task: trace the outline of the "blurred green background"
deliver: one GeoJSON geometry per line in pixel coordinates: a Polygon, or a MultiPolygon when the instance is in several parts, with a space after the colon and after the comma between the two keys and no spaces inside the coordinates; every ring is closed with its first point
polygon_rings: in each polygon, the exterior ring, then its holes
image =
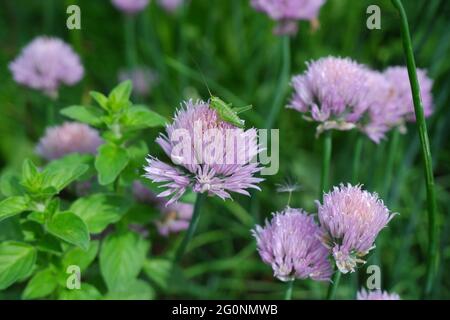
{"type": "MultiPolygon", "coordinates": [[[[201,71],[213,93],[237,105],[253,104],[254,109],[243,116],[251,126],[262,128],[275,98],[281,66],[282,39],[272,34],[273,22],[250,7],[249,0],[191,0],[186,7],[172,14],[165,12],[154,1],[137,17],[136,40],[139,65],[148,66],[158,74],[158,80],[148,98],[141,101],[169,118],[182,100],[192,97],[208,98],[207,89],[202,79],[201,71]]],[[[267,177],[261,185],[263,191],[253,193],[251,198],[235,196],[235,201],[208,200],[189,254],[184,259],[184,279],[180,286],[159,294],[158,298],[221,298],[266,299],[282,297],[286,286],[272,277],[270,266],[262,264],[249,229],[286,205],[288,194],[276,193],[276,184],[290,179],[299,183],[302,188],[292,196],[291,206],[314,212],[318,192],[321,148],[315,137],[315,125],[304,121],[299,113],[282,108],[274,127],[280,129],[280,169],[277,175],[267,177]]],[[[24,88],[13,82],[7,65],[28,42],[37,36],[45,34],[59,37],[71,44],[81,57],[85,70],[85,77],[77,86],[62,88],[57,107],[90,102],[88,92],[92,90],[107,92],[116,84],[118,71],[127,66],[123,16],[108,0],[3,0],[0,6],[0,172],[19,169],[26,156],[40,162],[33,149],[45,128],[47,99],[39,93],[24,88]],[[75,3],[81,7],[81,30],[66,29],[66,7],[75,3]]],[[[400,213],[380,235],[376,252],[367,263],[381,265],[383,289],[397,292],[404,298],[418,298],[424,281],[427,240],[427,226],[424,179],[419,150],[419,140],[413,123],[393,151],[391,134],[378,146],[365,138],[358,180],[369,190],[378,192],[391,210],[400,213]]],[[[434,82],[433,91],[435,111],[428,121],[437,188],[441,248],[438,279],[433,297],[450,299],[450,141],[450,87],[450,2],[445,0],[403,0],[410,21],[417,66],[427,69],[434,82]]],[[[398,15],[389,1],[328,0],[320,12],[320,28],[313,33],[308,22],[300,22],[299,32],[291,41],[291,74],[303,72],[306,61],[328,55],[347,56],[380,70],[392,65],[404,65],[398,15]],[[367,30],[366,25],[366,9],[372,3],[381,7],[381,30],[367,30]]],[[[358,132],[337,132],[334,136],[332,179],[334,185],[351,180],[351,164],[358,132]]],[[[296,281],[294,299],[322,299],[327,285],[310,281],[296,281]]],[[[358,276],[344,276],[336,298],[354,298],[356,290],[367,276],[363,267],[358,276]]],[[[168,239],[157,237],[153,242],[153,254],[157,256],[176,240],[176,236],[168,239]]],[[[162,152],[154,142],[157,130],[148,130],[145,138],[153,155],[162,152]]],[[[0,223],[0,240],[8,239],[8,225],[0,223]]],[[[283,101],[288,102],[290,90],[283,101]]]]}

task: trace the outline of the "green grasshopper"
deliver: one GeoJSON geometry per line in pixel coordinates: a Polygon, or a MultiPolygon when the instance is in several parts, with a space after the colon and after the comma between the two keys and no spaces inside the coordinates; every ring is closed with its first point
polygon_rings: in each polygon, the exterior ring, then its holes
{"type": "Polygon", "coordinates": [[[227,103],[218,97],[212,95],[203,73],[200,68],[196,61],[193,58],[193,60],[200,72],[204,83],[209,93],[210,97],[210,102],[209,106],[216,111],[219,117],[222,121],[227,122],[236,126],[240,128],[244,128],[244,124],[245,124],[244,120],[240,119],[238,115],[243,112],[250,110],[253,106],[251,105],[240,107],[233,108],[231,103],[227,103]]]}
{"type": "Polygon", "coordinates": [[[244,126],[245,121],[239,118],[238,114],[250,110],[252,107],[252,105],[245,106],[243,107],[239,107],[233,108],[231,103],[228,104],[218,97],[214,96],[210,93],[210,107],[215,110],[216,110],[218,115],[221,120],[227,122],[241,128],[245,127],[244,126]]]}

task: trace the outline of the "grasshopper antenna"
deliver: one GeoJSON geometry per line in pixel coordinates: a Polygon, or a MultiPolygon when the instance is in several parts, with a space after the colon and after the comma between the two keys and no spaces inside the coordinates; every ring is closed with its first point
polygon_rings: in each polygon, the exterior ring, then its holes
{"type": "Polygon", "coordinates": [[[189,52],[189,55],[192,61],[193,61],[197,68],[206,87],[210,96],[211,98],[212,96],[212,94],[208,85],[206,79],[202,70],[197,62],[191,54],[189,52]]]}

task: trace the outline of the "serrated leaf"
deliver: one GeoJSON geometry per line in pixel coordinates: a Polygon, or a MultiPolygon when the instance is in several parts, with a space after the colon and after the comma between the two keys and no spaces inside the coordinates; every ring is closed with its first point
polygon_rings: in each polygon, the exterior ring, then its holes
{"type": "Polygon", "coordinates": [[[64,257],[62,259],[62,263],[63,269],[65,272],[68,266],[74,265],[78,266],[82,271],[86,270],[89,266],[95,259],[97,255],[99,247],[99,241],[91,241],[89,247],[86,251],[80,248],[74,248],[65,253],[64,257]]]}
{"type": "Polygon", "coordinates": [[[168,281],[171,273],[173,264],[170,260],[162,259],[147,259],[144,264],[143,269],[148,278],[157,284],[160,288],[164,289],[167,288],[168,281]]]}
{"type": "Polygon", "coordinates": [[[89,242],[90,238],[87,226],[81,218],[71,212],[61,212],[54,215],[47,224],[46,227],[47,231],[53,235],[67,242],[75,245],[87,250],[89,246],[89,242]]]}
{"type": "Polygon", "coordinates": [[[90,284],[83,282],[81,282],[80,287],[81,285],[80,289],[75,289],[71,290],[65,289],[66,290],[61,290],[59,295],[59,299],[64,300],[96,300],[101,298],[101,294],[98,290],[97,288],[90,284]]]}
{"type": "Polygon", "coordinates": [[[25,243],[15,242],[4,242],[0,244],[0,291],[8,287],[15,282],[25,277],[31,272],[36,260],[36,250],[31,246],[25,243]]]}
{"type": "Polygon", "coordinates": [[[54,192],[58,193],[68,185],[80,177],[88,171],[89,167],[86,163],[90,157],[77,154],[73,154],[53,161],[46,167],[42,173],[42,189],[50,188],[54,188],[54,192]]]}
{"type": "Polygon", "coordinates": [[[108,292],[104,299],[105,300],[152,300],[155,296],[153,288],[147,283],[138,279],[136,279],[129,282],[125,288],[121,288],[113,291],[108,292]]]}
{"type": "Polygon", "coordinates": [[[103,122],[101,118],[104,114],[101,110],[93,107],[88,107],[76,105],[70,106],[65,108],[60,111],[61,114],[71,119],[94,126],[100,126],[103,122]]]}
{"type": "Polygon", "coordinates": [[[74,202],[70,208],[70,211],[81,217],[88,227],[90,233],[101,233],[108,225],[119,221],[126,212],[128,207],[128,201],[122,197],[114,196],[116,195],[97,194],[87,197],[81,198],[74,202]]]}
{"type": "Polygon", "coordinates": [[[100,267],[101,273],[110,292],[116,292],[126,288],[127,288],[128,284],[133,281],[137,277],[141,270],[147,253],[149,249],[149,243],[142,238],[138,234],[131,232],[110,234],[103,242],[100,254],[100,267]]]}
{"type": "Polygon", "coordinates": [[[41,188],[42,180],[42,176],[32,161],[28,159],[26,159],[23,164],[22,169],[22,182],[21,180],[22,185],[26,187],[29,190],[33,192],[38,190],[41,188]]]}
{"type": "Polygon", "coordinates": [[[131,95],[132,89],[132,82],[129,80],[125,80],[127,81],[122,82],[115,87],[110,93],[108,97],[108,105],[113,111],[117,111],[121,109],[125,106],[129,106],[129,100],[131,95]]]}
{"type": "Polygon", "coordinates": [[[11,171],[5,171],[0,178],[0,193],[7,197],[11,196],[15,196],[23,194],[24,189],[23,188],[20,184],[20,178],[18,175],[11,171]]]}
{"type": "Polygon", "coordinates": [[[95,161],[95,166],[99,174],[98,180],[101,185],[107,185],[115,181],[118,176],[126,166],[129,160],[127,152],[124,148],[111,143],[108,143],[101,146],[98,151],[98,154],[95,161]]]}
{"type": "Polygon", "coordinates": [[[99,106],[106,110],[108,110],[108,98],[104,95],[102,93],[94,91],[92,91],[88,94],[99,104],[99,106]]]}
{"type": "Polygon", "coordinates": [[[125,128],[129,130],[137,130],[141,129],[154,127],[163,126],[167,123],[167,119],[155,112],[148,109],[147,107],[135,105],[127,111],[122,120],[122,123],[125,128]]]}
{"type": "Polygon", "coordinates": [[[0,221],[1,221],[7,218],[15,215],[27,210],[28,206],[28,202],[26,198],[21,196],[12,196],[1,201],[0,204],[0,221]]]}
{"type": "Polygon", "coordinates": [[[28,283],[22,295],[22,299],[34,299],[46,297],[50,294],[56,289],[57,285],[57,280],[55,270],[51,269],[52,268],[48,268],[43,270],[36,273],[31,279],[28,283]]]}

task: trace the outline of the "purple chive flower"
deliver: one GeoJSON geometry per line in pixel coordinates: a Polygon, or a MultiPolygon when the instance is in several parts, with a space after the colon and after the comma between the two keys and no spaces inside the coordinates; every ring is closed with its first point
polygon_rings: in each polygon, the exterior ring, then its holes
{"type": "MultiPolygon", "coordinates": [[[[415,121],[414,105],[413,104],[411,88],[409,80],[407,68],[405,67],[396,66],[388,68],[384,71],[384,74],[389,81],[393,84],[392,98],[397,107],[401,110],[405,121],[415,121]]],[[[420,87],[420,94],[422,99],[425,117],[430,116],[433,112],[433,104],[432,93],[431,93],[433,82],[427,75],[425,70],[417,69],[417,74],[420,87]]]]}
{"type": "Polygon", "coordinates": [[[291,35],[297,33],[298,28],[297,23],[298,20],[307,20],[312,21],[313,25],[317,25],[317,18],[321,7],[325,2],[325,0],[286,0],[282,1],[278,0],[251,0],[251,5],[257,10],[266,13],[269,17],[278,23],[274,29],[274,33],[279,35],[286,34],[291,35]]]}
{"type": "Polygon", "coordinates": [[[200,101],[194,102],[190,100],[183,105],[176,113],[173,123],[166,127],[166,135],[162,134],[155,140],[172,161],[170,165],[150,156],[147,159],[148,164],[145,168],[145,176],[155,182],[162,183],[166,190],[157,196],[162,197],[172,196],[168,204],[175,202],[190,188],[195,192],[218,196],[223,199],[231,198],[230,192],[234,192],[249,195],[248,188],[260,189],[256,184],[264,180],[253,176],[262,169],[253,160],[260,151],[257,141],[257,134],[255,129],[243,130],[227,122],[222,121],[215,110],[209,107],[207,102],[200,101]]]}
{"type": "Polygon", "coordinates": [[[183,4],[184,0],[158,0],[159,5],[163,8],[168,12],[173,12],[175,11],[183,4]]]}
{"type": "Polygon", "coordinates": [[[275,213],[271,221],[267,221],[264,227],[257,225],[252,232],[257,242],[257,248],[263,262],[272,266],[274,276],[283,281],[289,281],[297,278],[302,279],[310,278],[314,280],[323,281],[329,281],[332,273],[332,268],[329,259],[329,251],[322,243],[320,239],[323,235],[321,229],[315,222],[313,216],[309,215],[301,209],[296,209],[288,207],[280,213],[275,213]]]}
{"type": "Polygon", "coordinates": [[[353,129],[366,110],[367,106],[363,99],[367,89],[366,79],[367,75],[366,69],[363,65],[359,64],[348,58],[337,58],[329,56],[307,64],[307,70],[301,75],[294,76],[292,80],[292,84],[294,91],[289,107],[296,110],[304,114],[304,118],[308,120],[315,121],[320,123],[317,129],[318,135],[325,130],[335,129],[344,130],[353,129]]]}
{"type": "Polygon", "coordinates": [[[162,214],[161,219],[155,222],[159,233],[163,236],[167,236],[171,233],[177,233],[184,230],[188,229],[190,221],[192,217],[193,211],[194,208],[192,204],[184,203],[174,203],[167,206],[162,206],[160,207],[162,214]]]}
{"type": "Polygon", "coordinates": [[[61,125],[47,128],[44,136],[40,140],[36,148],[36,152],[41,156],[47,160],[52,160],[57,159],[71,153],[96,154],[97,148],[104,142],[99,135],[98,131],[84,124],[75,122],[66,122],[61,125]]]}
{"type": "Polygon", "coordinates": [[[138,181],[133,182],[133,194],[137,201],[155,206],[161,211],[161,219],[154,221],[160,235],[167,236],[171,233],[176,233],[187,229],[189,225],[194,209],[193,205],[188,203],[174,203],[166,206],[167,201],[164,201],[138,181]]]}
{"type": "Polygon", "coordinates": [[[397,106],[393,98],[393,93],[395,90],[395,84],[390,81],[384,74],[377,71],[367,70],[367,92],[364,100],[368,107],[366,123],[362,122],[360,126],[362,131],[373,141],[378,144],[385,135],[385,133],[395,126],[399,125],[402,119],[402,109],[397,106]]]}
{"type": "Polygon", "coordinates": [[[372,291],[366,291],[365,289],[361,289],[357,294],[357,300],[400,300],[400,296],[398,294],[394,293],[389,294],[387,291],[376,290],[372,291]]]}
{"type": "Polygon", "coordinates": [[[322,205],[317,200],[319,222],[325,232],[324,242],[331,250],[337,266],[342,273],[354,272],[357,263],[366,263],[362,259],[369,251],[375,247],[374,243],[378,234],[386,225],[393,218],[394,214],[391,214],[377,194],[362,190],[360,185],[355,186],[342,184],[338,187],[334,187],[332,192],[324,194],[322,205]]]}
{"type": "Polygon", "coordinates": [[[113,5],[120,10],[126,13],[127,14],[133,14],[138,13],[138,12],[143,10],[149,4],[149,0],[112,0],[113,5]]]}
{"type": "Polygon", "coordinates": [[[51,97],[56,97],[60,84],[73,85],[79,81],[83,76],[84,70],[79,57],[68,44],[57,38],[41,36],[36,38],[23,49],[21,53],[15,60],[10,63],[9,67],[16,82],[37,90],[41,90],[51,97]]]}
{"type": "Polygon", "coordinates": [[[133,89],[136,94],[140,96],[144,97],[149,95],[153,86],[157,79],[156,75],[151,69],[144,67],[138,67],[140,68],[135,68],[127,70],[120,70],[118,76],[119,83],[127,80],[131,80],[133,84],[133,89]]]}

